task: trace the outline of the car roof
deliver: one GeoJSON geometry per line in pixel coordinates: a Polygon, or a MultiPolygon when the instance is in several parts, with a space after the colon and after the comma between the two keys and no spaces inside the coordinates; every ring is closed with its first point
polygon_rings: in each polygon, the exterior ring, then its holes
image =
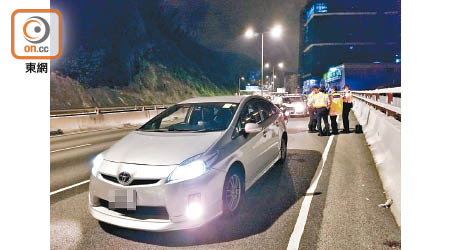
{"type": "Polygon", "coordinates": [[[243,95],[239,96],[222,96],[202,97],[198,97],[185,100],[179,103],[181,104],[194,103],[212,103],[216,102],[223,103],[240,103],[246,99],[252,97],[247,95],[246,95],[243,95]]]}

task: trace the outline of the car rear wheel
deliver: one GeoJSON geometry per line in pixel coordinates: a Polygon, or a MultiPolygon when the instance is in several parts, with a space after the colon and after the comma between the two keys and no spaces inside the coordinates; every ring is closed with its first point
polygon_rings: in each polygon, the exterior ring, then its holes
{"type": "Polygon", "coordinates": [[[284,136],[281,141],[280,150],[280,158],[279,162],[282,163],[284,163],[286,161],[287,155],[287,141],[284,136]]]}
{"type": "Polygon", "coordinates": [[[232,216],[237,213],[241,204],[242,199],[244,191],[244,181],[243,176],[240,172],[235,169],[231,169],[226,176],[223,191],[223,211],[225,216],[232,216]]]}

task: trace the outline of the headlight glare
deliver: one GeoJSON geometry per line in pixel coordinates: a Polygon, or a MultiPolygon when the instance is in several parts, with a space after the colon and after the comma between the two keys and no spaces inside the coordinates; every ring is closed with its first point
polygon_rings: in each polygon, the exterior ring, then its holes
{"type": "Polygon", "coordinates": [[[174,170],[168,178],[168,182],[180,180],[185,180],[192,179],[201,175],[205,173],[206,171],[206,167],[205,163],[201,160],[195,160],[183,165],[183,163],[174,170]]]}
{"type": "Polygon", "coordinates": [[[305,110],[305,106],[300,104],[296,105],[295,108],[296,112],[303,112],[305,110]]]}
{"type": "Polygon", "coordinates": [[[99,154],[93,159],[92,163],[92,167],[91,172],[93,176],[96,176],[98,172],[99,168],[103,161],[104,160],[103,155],[104,154],[99,154]]]}

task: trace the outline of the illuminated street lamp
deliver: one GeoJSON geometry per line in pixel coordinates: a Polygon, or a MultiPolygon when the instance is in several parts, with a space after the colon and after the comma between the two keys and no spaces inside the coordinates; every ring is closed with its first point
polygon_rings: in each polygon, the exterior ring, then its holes
{"type": "Polygon", "coordinates": [[[282,33],[282,29],[281,25],[275,25],[270,32],[272,36],[272,37],[276,38],[280,38],[282,33]]]}
{"type": "Polygon", "coordinates": [[[277,39],[281,37],[282,33],[282,26],[278,24],[274,26],[271,30],[267,32],[255,33],[253,29],[251,28],[247,29],[245,33],[245,37],[247,38],[251,38],[255,37],[260,34],[261,36],[261,86],[260,84],[261,90],[261,96],[263,95],[263,91],[262,88],[264,80],[264,34],[269,32],[272,37],[277,39]]]}
{"type": "Polygon", "coordinates": [[[253,30],[254,29],[249,28],[245,33],[245,37],[250,38],[254,37],[256,34],[253,30]]]}

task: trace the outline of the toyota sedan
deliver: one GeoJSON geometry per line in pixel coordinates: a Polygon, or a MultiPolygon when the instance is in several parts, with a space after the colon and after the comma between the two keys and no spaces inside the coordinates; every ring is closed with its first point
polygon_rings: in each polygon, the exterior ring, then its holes
{"type": "Polygon", "coordinates": [[[266,172],[278,161],[285,161],[287,153],[287,134],[283,116],[278,108],[270,102],[258,96],[225,96],[221,97],[203,97],[186,100],[170,107],[116,143],[111,148],[95,157],[92,162],[89,192],[89,210],[93,217],[100,221],[122,227],[152,231],[165,231],[186,229],[200,226],[220,216],[234,216],[239,210],[245,192],[266,172]]]}

